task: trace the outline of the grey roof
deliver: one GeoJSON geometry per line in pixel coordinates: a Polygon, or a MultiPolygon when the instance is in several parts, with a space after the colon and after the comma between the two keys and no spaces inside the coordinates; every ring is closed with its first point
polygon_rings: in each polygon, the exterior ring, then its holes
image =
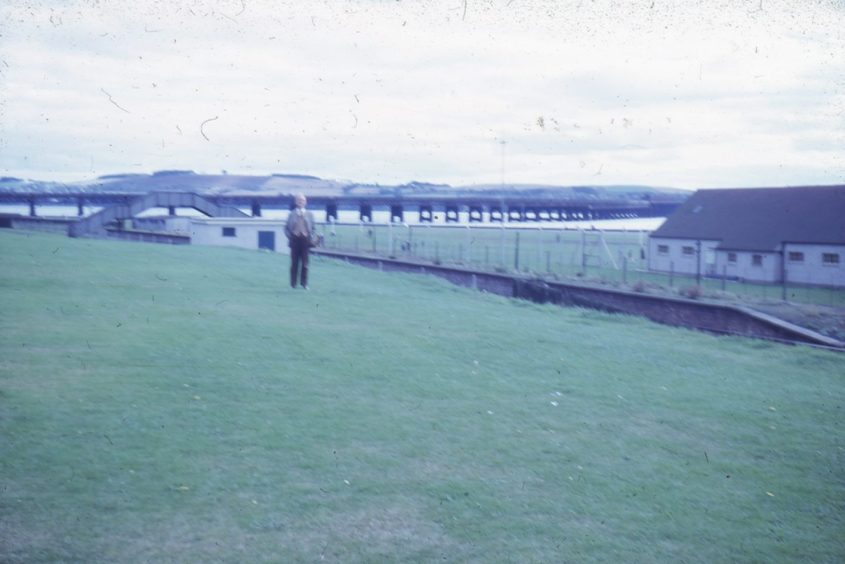
{"type": "Polygon", "coordinates": [[[784,242],[798,243],[845,245],[845,185],[777,188],[714,189],[698,190],[667,219],[662,226],[653,233],[652,237],[712,240],[719,240],[721,249],[757,251],[774,251],[784,242]]]}

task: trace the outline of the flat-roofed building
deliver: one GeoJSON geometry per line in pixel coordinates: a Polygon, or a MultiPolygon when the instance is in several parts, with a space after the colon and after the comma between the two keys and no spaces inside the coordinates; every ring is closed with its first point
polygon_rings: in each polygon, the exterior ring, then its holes
{"type": "Polygon", "coordinates": [[[284,230],[285,219],[265,219],[246,217],[242,218],[222,217],[220,218],[191,218],[190,231],[191,243],[196,245],[227,246],[251,249],[262,249],[287,254],[289,250],[284,230]]]}

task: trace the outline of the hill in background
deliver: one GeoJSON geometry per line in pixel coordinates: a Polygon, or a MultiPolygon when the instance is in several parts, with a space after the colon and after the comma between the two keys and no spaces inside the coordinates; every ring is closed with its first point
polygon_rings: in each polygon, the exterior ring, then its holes
{"type": "Polygon", "coordinates": [[[47,192],[51,193],[88,192],[147,193],[153,191],[186,191],[211,195],[246,195],[250,194],[287,195],[302,192],[309,196],[371,195],[405,197],[420,196],[434,196],[489,195],[495,197],[509,197],[529,194],[535,197],[574,199],[623,199],[646,200],[658,198],[663,201],[684,201],[691,191],[674,188],[639,185],[579,186],[524,184],[483,184],[460,186],[413,181],[399,185],[388,185],[324,179],[315,176],[298,174],[249,175],[223,174],[203,174],[188,170],[163,170],[148,174],[110,174],[86,181],[64,183],[5,177],[0,178],[0,192],[47,192]]]}

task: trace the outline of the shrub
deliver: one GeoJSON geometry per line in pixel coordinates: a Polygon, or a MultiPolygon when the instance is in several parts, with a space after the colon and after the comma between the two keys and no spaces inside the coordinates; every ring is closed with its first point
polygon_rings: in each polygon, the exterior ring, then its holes
{"type": "Polygon", "coordinates": [[[681,296],[691,299],[700,299],[703,295],[703,291],[701,287],[697,285],[682,287],[679,291],[681,296]]]}

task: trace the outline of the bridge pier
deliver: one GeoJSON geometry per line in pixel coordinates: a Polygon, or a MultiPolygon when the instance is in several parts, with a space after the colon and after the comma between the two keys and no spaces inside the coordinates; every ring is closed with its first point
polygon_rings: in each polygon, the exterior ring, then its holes
{"type": "Polygon", "coordinates": [[[262,215],[262,211],[260,202],[253,200],[251,204],[251,213],[252,217],[261,217],[262,215]]]}
{"type": "Polygon", "coordinates": [[[359,211],[359,219],[362,223],[365,221],[372,224],[372,206],[369,204],[360,204],[359,211]]]}
{"type": "Polygon", "coordinates": [[[447,205],[445,212],[445,219],[447,223],[455,223],[459,222],[459,210],[457,205],[447,205]]]}
{"type": "Polygon", "coordinates": [[[170,205],[168,207],[168,215],[172,217],[177,215],[176,210],[176,206],[170,205]]]}
{"type": "Polygon", "coordinates": [[[36,208],[36,204],[35,199],[30,199],[29,201],[28,199],[29,207],[29,216],[33,217],[37,217],[36,208]]]}
{"type": "Polygon", "coordinates": [[[336,203],[327,203],[326,206],[326,221],[332,221],[337,222],[338,218],[338,207],[336,203]]]}
{"type": "Polygon", "coordinates": [[[471,205],[469,208],[469,223],[479,222],[483,222],[483,209],[481,206],[477,206],[471,205]]]}
{"type": "Polygon", "coordinates": [[[392,204],[390,208],[390,223],[400,223],[404,222],[404,213],[403,206],[399,204],[392,204]]]}
{"type": "Polygon", "coordinates": [[[428,205],[421,205],[419,209],[419,223],[431,223],[433,220],[433,211],[432,206],[428,205]]]}
{"type": "Polygon", "coordinates": [[[78,217],[80,217],[84,216],[84,198],[81,197],[77,199],[77,213],[78,217]]]}
{"type": "Polygon", "coordinates": [[[502,208],[498,206],[491,206],[490,211],[490,222],[503,222],[504,219],[503,215],[502,208]]]}
{"type": "Polygon", "coordinates": [[[508,208],[508,212],[507,216],[509,222],[519,222],[524,221],[524,211],[520,208],[512,207],[508,208]]]}

